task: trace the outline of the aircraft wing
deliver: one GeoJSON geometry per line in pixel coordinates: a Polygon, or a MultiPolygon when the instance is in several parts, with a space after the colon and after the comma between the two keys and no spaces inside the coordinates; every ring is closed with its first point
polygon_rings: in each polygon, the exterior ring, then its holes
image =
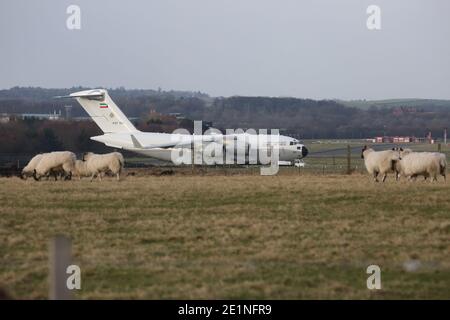
{"type": "Polygon", "coordinates": [[[189,136],[193,138],[188,140],[188,139],[177,141],[173,141],[168,143],[160,144],[143,145],[135,136],[136,135],[131,134],[130,136],[134,147],[140,149],[147,149],[162,148],[181,147],[185,146],[190,148],[193,141],[194,142],[220,142],[220,140],[225,139],[226,136],[219,135],[215,135],[189,136]]]}
{"type": "Polygon", "coordinates": [[[163,148],[168,148],[176,146],[178,146],[179,145],[175,142],[173,142],[162,144],[143,145],[139,142],[139,141],[135,136],[131,134],[131,138],[133,145],[135,148],[144,149],[163,148]]]}

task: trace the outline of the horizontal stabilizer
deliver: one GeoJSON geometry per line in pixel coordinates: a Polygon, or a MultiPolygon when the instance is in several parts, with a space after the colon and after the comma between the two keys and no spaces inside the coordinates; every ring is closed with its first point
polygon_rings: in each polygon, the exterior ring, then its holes
{"type": "Polygon", "coordinates": [[[105,92],[102,92],[104,91],[97,89],[92,90],[84,91],[73,93],[67,96],[55,96],[54,98],[58,99],[65,98],[75,98],[79,97],[90,98],[94,98],[103,99],[105,96],[105,92]]]}

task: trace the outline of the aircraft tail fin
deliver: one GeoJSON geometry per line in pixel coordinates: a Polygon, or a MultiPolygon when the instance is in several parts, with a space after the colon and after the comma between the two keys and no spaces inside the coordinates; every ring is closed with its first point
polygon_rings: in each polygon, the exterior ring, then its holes
{"type": "Polygon", "coordinates": [[[113,101],[105,89],[95,89],[91,90],[87,90],[73,93],[66,97],[75,98],[89,115],[101,129],[105,133],[134,132],[138,131],[113,101]]]}

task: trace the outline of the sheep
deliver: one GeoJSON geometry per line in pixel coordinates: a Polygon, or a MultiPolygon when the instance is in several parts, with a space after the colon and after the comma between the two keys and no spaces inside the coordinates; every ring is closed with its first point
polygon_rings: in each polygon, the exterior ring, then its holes
{"type": "Polygon", "coordinates": [[[75,164],[73,175],[77,176],[80,181],[81,179],[81,177],[86,177],[91,176],[91,174],[87,168],[87,162],[82,160],[77,160],[76,159],[75,164]]]}
{"type": "Polygon", "coordinates": [[[121,153],[115,152],[110,153],[106,154],[96,154],[89,152],[84,155],[82,160],[86,162],[86,172],[90,172],[88,173],[91,174],[91,181],[93,181],[94,177],[98,175],[100,181],[102,178],[102,174],[110,171],[116,176],[118,181],[120,180],[120,174],[123,168],[124,164],[124,159],[121,153]]]}
{"type": "Polygon", "coordinates": [[[437,181],[437,175],[439,174],[443,176],[446,181],[446,158],[445,154],[434,152],[413,152],[409,150],[401,152],[401,159],[396,165],[397,180],[401,176],[407,177],[410,181],[420,175],[424,176],[425,180],[429,177],[431,177],[431,181],[437,181]]]}
{"type": "Polygon", "coordinates": [[[42,158],[43,156],[43,154],[39,154],[35,156],[34,156],[22,170],[20,178],[21,177],[22,179],[26,179],[29,177],[33,176],[34,172],[35,169],[38,164],[42,158]]]}
{"type": "Polygon", "coordinates": [[[70,180],[71,178],[71,173],[70,175],[66,173],[66,172],[62,166],[60,166],[50,169],[47,179],[48,180],[50,176],[53,176],[56,182],[59,177],[62,179],[70,180]]]}
{"type": "Polygon", "coordinates": [[[440,170],[440,176],[441,174],[444,178],[444,181],[446,181],[446,169],[447,165],[446,156],[444,153],[435,153],[437,154],[439,158],[440,170]]]}
{"type": "Polygon", "coordinates": [[[44,176],[48,176],[51,174],[55,174],[55,181],[57,177],[56,172],[63,172],[63,176],[67,179],[70,179],[74,168],[76,157],[74,153],[67,151],[61,151],[57,152],[53,152],[49,153],[43,155],[40,161],[34,170],[33,178],[38,181],[44,176]]]}
{"type": "MultiPolygon", "coordinates": [[[[431,157],[432,156],[436,157],[436,160],[434,161],[438,161],[439,165],[439,174],[443,176],[444,177],[444,181],[446,181],[446,167],[447,165],[446,156],[444,153],[434,152],[420,152],[423,154],[427,154],[431,157]]],[[[424,178],[427,179],[427,175],[425,175],[424,178]]]]}
{"type": "Polygon", "coordinates": [[[396,162],[400,160],[400,152],[396,149],[381,151],[375,151],[371,148],[365,146],[362,150],[361,156],[364,160],[366,168],[369,174],[373,175],[375,183],[378,182],[378,176],[380,173],[383,177],[381,182],[385,181],[388,173],[395,173],[395,166],[396,162]]]}
{"type": "MultiPolygon", "coordinates": [[[[29,177],[34,175],[34,171],[36,167],[42,158],[46,153],[42,154],[39,154],[33,157],[25,167],[24,167],[20,176],[22,179],[26,179],[29,177]]],[[[61,167],[59,168],[55,168],[50,170],[49,174],[53,175],[54,176],[56,181],[58,175],[60,175],[64,172],[61,167]]],[[[49,176],[48,174],[47,178],[48,180],[49,176]]]]}

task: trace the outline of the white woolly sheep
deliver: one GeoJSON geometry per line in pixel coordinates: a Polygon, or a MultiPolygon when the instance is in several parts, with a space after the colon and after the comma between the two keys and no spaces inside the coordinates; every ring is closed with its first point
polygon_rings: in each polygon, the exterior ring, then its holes
{"type": "Polygon", "coordinates": [[[442,153],[436,153],[440,159],[440,176],[441,174],[444,178],[444,181],[446,181],[446,171],[447,165],[446,154],[442,153]]]}
{"type": "Polygon", "coordinates": [[[43,154],[43,156],[36,167],[34,171],[34,175],[35,180],[40,180],[44,176],[48,176],[53,173],[56,180],[56,172],[64,172],[64,178],[70,179],[74,168],[76,157],[74,153],[67,151],[60,151],[58,152],[54,152],[43,154]]]}
{"type": "Polygon", "coordinates": [[[80,181],[82,177],[87,177],[92,175],[88,169],[87,168],[87,162],[82,160],[76,160],[75,163],[73,175],[75,175],[80,181]]]}
{"type": "Polygon", "coordinates": [[[98,174],[99,179],[102,180],[102,174],[110,171],[117,177],[117,180],[120,180],[120,174],[123,168],[124,164],[124,159],[122,154],[118,152],[114,152],[106,154],[96,154],[89,152],[84,155],[82,160],[86,162],[85,170],[91,175],[91,182],[98,174]]]}
{"type": "Polygon", "coordinates": [[[33,176],[36,167],[42,158],[43,156],[43,154],[39,154],[35,156],[34,156],[23,169],[21,173],[21,177],[22,179],[26,179],[29,177],[33,176]]]}
{"type": "Polygon", "coordinates": [[[382,182],[385,181],[388,173],[395,173],[395,166],[396,162],[400,160],[399,151],[395,150],[375,151],[371,148],[364,146],[361,156],[364,160],[366,168],[369,174],[373,175],[375,182],[378,182],[378,174],[382,175],[382,182]]]}
{"type": "Polygon", "coordinates": [[[434,152],[412,152],[408,150],[408,151],[401,152],[401,159],[396,165],[397,177],[403,176],[408,178],[409,180],[414,179],[421,174],[426,179],[431,176],[431,181],[436,181],[438,174],[442,175],[446,181],[446,158],[445,154],[434,152]]]}

